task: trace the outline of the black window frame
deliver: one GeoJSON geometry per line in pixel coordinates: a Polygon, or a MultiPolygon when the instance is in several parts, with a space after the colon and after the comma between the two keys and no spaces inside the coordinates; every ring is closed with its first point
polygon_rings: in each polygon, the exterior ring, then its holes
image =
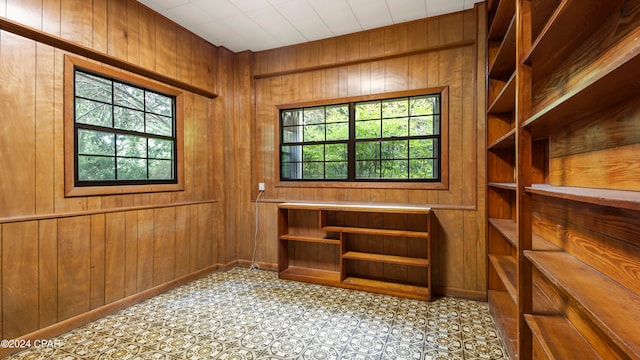
{"type": "MultiPolygon", "coordinates": [[[[141,185],[151,185],[178,184],[179,180],[178,163],[179,159],[178,154],[177,107],[177,95],[166,93],[147,87],[80,66],[73,65],[73,94],[74,104],[73,109],[74,145],[74,187],[83,187],[141,185]],[[171,136],[121,129],[115,127],[115,108],[124,106],[116,105],[114,88],[116,83],[122,84],[142,90],[145,104],[147,92],[171,98],[171,136]],[[116,178],[112,180],[80,180],[80,174],[79,157],[83,155],[79,151],[79,133],[82,130],[110,133],[116,137],[120,135],[143,137],[147,143],[145,157],[134,157],[118,156],[116,144],[113,156],[103,156],[114,159],[114,173],[116,178]],[[82,99],[100,102],[94,99],[89,99],[78,95],[76,89],[76,77],[79,72],[111,81],[111,103],[103,102],[101,103],[111,106],[111,127],[87,124],[77,122],[76,108],[75,103],[77,99],[82,99]],[[118,179],[118,158],[146,159],[147,179],[118,179]],[[149,160],[172,160],[172,179],[149,179],[149,160]],[[150,139],[166,140],[172,142],[172,159],[149,158],[149,143],[150,139]]],[[[142,110],[146,127],[146,114],[161,115],[145,109],[142,110]]]]}
{"type": "MultiPolygon", "coordinates": [[[[385,97],[381,96],[372,98],[361,99],[350,101],[337,101],[308,106],[284,106],[279,108],[278,119],[279,134],[278,163],[278,172],[280,181],[284,184],[298,182],[308,183],[313,182],[342,183],[372,183],[376,182],[389,183],[441,183],[446,177],[446,168],[443,169],[443,135],[443,121],[447,121],[442,117],[447,113],[442,104],[448,103],[444,91],[417,93],[385,97]],[[422,135],[390,136],[384,136],[382,131],[383,121],[390,118],[371,119],[380,122],[380,137],[356,139],[356,118],[355,109],[357,104],[373,102],[379,102],[382,107],[382,102],[403,99],[419,98],[421,97],[437,97],[437,112],[428,115],[437,117],[437,134],[422,135]],[[283,114],[288,111],[301,111],[312,108],[340,106],[341,105],[348,106],[349,120],[348,118],[349,135],[347,140],[331,140],[317,141],[308,141],[286,142],[284,132],[285,128],[283,114]],[[327,178],[326,165],[323,178],[305,178],[302,173],[299,178],[288,178],[284,173],[283,158],[284,160],[283,147],[288,146],[321,145],[329,145],[332,144],[347,144],[347,177],[343,179],[327,178]],[[380,143],[390,141],[407,141],[407,157],[399,160],[407,160],[407,178],[383,178],[380,168],[380,177],[358,178],[356,174],[357,161],[356,156],[356,143],[376,142],[380,143]],[[438,176],[430,178],[411,178],[409,161],[411,161],[409,141],[414,140],[427,140],[430,139],[435,140],[437,144],[433,148],[436,155],[428,159],[432,159],[438,176]]],[[[380,153],[379,160],[398,160],[396,159],[382,159],[382,145],[380,145],[380,153]]],[[[408,116],[401,116],[395,118],[407,118],[408,124],[412,116],[409,112],[408,116]]],[[[301,156],[300,164],[304,168],[304,161],[301,156]]],[[[317,162],[327,163],[326,159],[317,162]]],[[[285,163],[295,163],[290,161],[285,163]]]]}

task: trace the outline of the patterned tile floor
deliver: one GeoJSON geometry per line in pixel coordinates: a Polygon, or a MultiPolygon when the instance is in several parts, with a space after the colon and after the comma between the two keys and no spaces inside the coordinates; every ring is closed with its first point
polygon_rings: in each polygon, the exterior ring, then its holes
{"type": "Polygon", "coordinates": [[[38,351],[32,349],[13,355],[10,359],[256,359],[507,359],[506,353],[486,303],[442,297],[431,302],[425,302],[363,292],[296,282],[279,280],[276,272],[235,268],[230,271],[215,273],[57,337],[61,344],[59,348],[38,351]]]}

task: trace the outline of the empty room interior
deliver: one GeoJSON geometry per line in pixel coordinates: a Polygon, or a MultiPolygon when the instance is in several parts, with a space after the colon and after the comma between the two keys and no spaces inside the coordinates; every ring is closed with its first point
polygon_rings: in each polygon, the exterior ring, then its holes
{"type": "Polygon", "coordinates": [[[0,0],[0,359],[640,359],[640,105],[640,0],[0,0]]]}

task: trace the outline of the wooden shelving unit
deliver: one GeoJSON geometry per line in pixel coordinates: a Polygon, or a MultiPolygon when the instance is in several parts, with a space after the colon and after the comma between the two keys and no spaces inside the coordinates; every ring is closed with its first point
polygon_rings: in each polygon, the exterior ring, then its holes
{"type": "Polygon", "coordinates": [[[512,359],[640,359],[640,335],[635,329],[640,317],[640,167],[636,166],[640,148],[640,100],[640,1],[614,0],[502,0],[491,2],[489,8],[489,80],[487,117],[489,302],[512,359]]]}
{"type": "Polygon", "coordinates": [[[282,203],[278,208],[279,249],[278,254],[279,277],[285,279],[303,281],[368,291],[423,300],[431,300],[430,218],[430,209],[426,207],[341,203],[282,203]],[[377,265],[363,267],[359,263],[377,265]],[[362,268],[372,268],[365,272],[362,268]],[[406,274],[399,278],[397,274],[406,274]]]}

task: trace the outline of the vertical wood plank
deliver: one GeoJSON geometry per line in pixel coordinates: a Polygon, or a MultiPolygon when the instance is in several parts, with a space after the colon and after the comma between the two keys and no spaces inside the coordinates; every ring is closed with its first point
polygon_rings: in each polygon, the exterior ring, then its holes
{"type": "Polygon", "coordinates": [[[13,339],[38,329],[39,299],[38,292],[32,289],[38,289],[39,284],[38,273],[39,268],[38,253],[38,221],[23,222],[3,224],[2,245],[3,250],[2,265],[2,304],[3,336],[7,339],[13,339]]]}
{"type": "Polygon", "coordinates": [[[177,31],[176,24],[165,18],[157,16],[156,19],[156,33],[155,37],[156,43],[156,70],[161,73],[175,78],[177,69],[176,63],[177,53],[176,55],[177,42],[177,31]]]}
{"type": "Polygon", "coordinates": [[[42,0],[6,0],[6,17],[11,20],[28,26],[33,28],[40,29],[42,28],[42,0]]]}
{"type": "Polygon", "coordinates": [[[213,259],[217,259],[217,254],[213,255],[217,246],[212,245],[212,236],[211,232],[212,224],[211,212],[212,214],[211,204],[199,204],[196,206],[198,214],[197,223],[197,246],[198,250],[197,255],[197,263],[198,269],[202,269],[214,263],[213,259]]]}
{"type": "Polygon", "coordinates": [[[64,218],[58,219],[58,320],[61,321],[90,310],[90,257],[90,216],[79,217],[64,218]]]}
{"type": "Polygon", "coordinates": [[[151,10],[143,6],[138,6],[138,33],[139,45],[138,49],[139,57],[139,65],[151,70],[155,71],[156,67],[155,48],[156,43],[155,38],[155,21],[156,17],[151,10]]]}
{"type": "Polygon", "coordinates": [[[176,261],[175,246],[175,232],[176,228],[175,219],[175,209],[170,207],[168,208],[158,208],[153,211],[154,217],[154,228],[155,232],[153,246],[154,246],[153,253],[154,254],[153,269],[154,285],[162,284],[175,278],[175,265],[176,261]]]}
{"type": "Polygon", "coordinates": [[[42,3],[43,8],[42,17],[42,31],[52,34],[56,36],[60,36],[61,29],[61,25],[60,23],[61,19],[60,15],[61,9],[60,0],[43,0],[42,3]]]}
{"type": "Polygon", "coordinates": [[[55,79],[54,56],[54,48],[39,43],[35,46],[37,55],[36,62],[36,99],[35,118],[39,120],[36,129],[35,154],[36,152],[35,165],[37,170],[35,175],[36,195],[36,213],[54,213],[54,106],[54,83],[55,79]]]}
{"type": "Polygon", "coordinates": [[[189,273],[189,266],[191,253],[190,252],[190,215],[191,211],[189,206],[180,206],[175,209],[176,214],[175,239],[175,277],[177,278],[189,273]]]}
{"type": "Polygon", "coordinates": [[[2,31],[0,38],[0,76],[3,80],[3,84],[0,88],[0,107],[2,111],[2,131],[0,135],[0,167],[4,173],[13,175],[0,177],[1,198],[3,205],[0,209],[0,216],[34,215],[36,202],[35,185],[35,103],[36,91],[35,87],[36,49],[36,42],[2,31]]]}
{"type": "Polygon", "coordinates": [[[127,42],[126,40],[128,35],[127,30],[127,7],[126,0],[108,0],[107,13],[108,34],[107,41],[107,53],[120,59],[127,59],[127,42]]]}
{"type": "Polygon", "coordinates": [[[125,214],[125,263],[124,290],[124,296],[127,297],[136,293],[138,284],[137,285],[138,249],[138,215],[137,211],[127,211],[125,214]]]}
{"type": "Polygon", "coordinates": [[[134,64],[140,64],[139,55],[139,50],[138,9],[138,2],[134,0],[127,0],[127,9],[126,16],[127,20],[126,33],[126,40],[127,55],[126,60],[134,64]]]}
{"type": "Polygon", "coordinates": [[[97,214],[91,216],[91,273],[91,291],[90,308],[94,309],[104,305],[105,303],[105,277],[105,214],[97,214]]]}
{"type": "Polygon", "coordinates": [[[61,37],[84,46],[91,48],[93,40],[92,21],[93,10],[92,2],[88,1],[66,0],[61,0],[60,22],[61,24],[61,37]]]}
{"type": "Polygon", "coordinates": [[[105,251],[106,258],[105,275],[105,303],[107,304],[123,298],[125,293],[125,285],[126,241],[126,215],[122,212],[110,213],[105,215],[106,220],[105,251]]]}
{"type": "Polygon", "coordinates": [[[57,237],[57,219],[39,220],[39,287],[39,329],[53,324],[58,321],[57,314],[58,305],[57,302],[58,297],[57,290],[58,276],[57,272],[58,268],[57,259],[58,244],[57,237]]]}
{"type": "Polygon", "coordinates": [[[108,16],[107,9],[108,3],[113,2],[114,1],[102,0],[93,0],[92,27],[92,48],[97,51],[104,53],[107,53],[108,45],[108,16]]]}
{"type": "Polygon", "coordinates": [[[137,253],[138,262],[137,267],[137,291],[139,292],[147,289],[153,287],[153,271],[154,267],[153,260],[153,246],[154,228],[153,209],[148,210],[142,210],[138,211],[138,232],[137,236],[138,240],[137,253]]]}

